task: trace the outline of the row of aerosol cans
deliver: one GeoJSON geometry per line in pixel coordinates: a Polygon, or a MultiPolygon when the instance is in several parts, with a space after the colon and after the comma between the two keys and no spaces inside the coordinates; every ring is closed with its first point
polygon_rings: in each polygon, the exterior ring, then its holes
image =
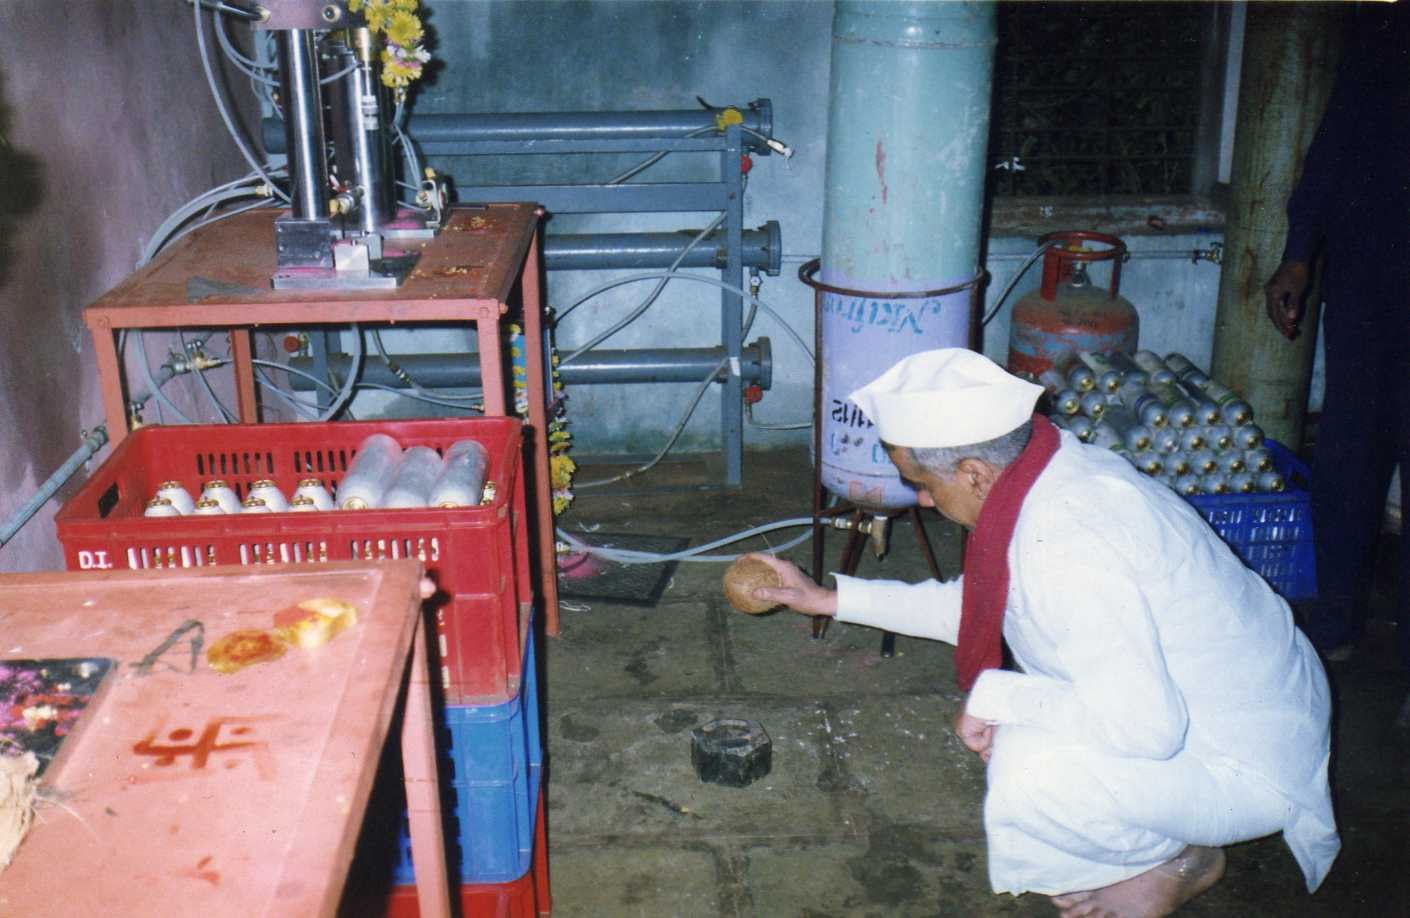
{"type": "Polygon", "coordinates": [[[1118,452],[1143,471],[1185,495],[1283,491],[1287,483],[1275,467],[1249,404],[1177,352],[1163,358],[1151,351],[1139,351],[1135,354],[1079,352],[1060,360],[1040,378],[1047,389],[1052,407],[1052,419],[1083,441],[1118,452]]]}
{"type": "Polygon", "coordinates": [[[360,443],[353,462],[334,493],[318,478],[304,478],[288,496],[270,478],[253,482],[243,500],[225,480],[213,479],[205,482],[198,497],[193,495],[178,481],[164,481],[146,505],[144,516],[162,517],[345,510],[423,508],[429,507],[450,508],[473,506],[494,501],[494,483],[486,480],[488,457],[483,444],[472,440],[456,441],[442,454],[427,446],[404,448],[387,434],[373,434],[360,443]]]}

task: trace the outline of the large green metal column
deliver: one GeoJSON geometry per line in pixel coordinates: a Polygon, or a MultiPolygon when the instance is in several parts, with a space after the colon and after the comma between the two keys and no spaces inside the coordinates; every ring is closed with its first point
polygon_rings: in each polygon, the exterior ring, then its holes
{"type": "Polygon", "coordinates": [[[1266,315],[1263,287],[1280,262],[1287,228],[1285,207],[1330,94],[1341,47],[1342,20],[1329,4],[1249,4],[1225,241],[1225,258],[1220,282],[1211,373],[1244,395],[1268,436],[1297,449],[1301,442],[1313,361],[1319,303],[1316,289],[1310,293],[1303,334],[1291,342],[1281,336],[1266,315]]]}

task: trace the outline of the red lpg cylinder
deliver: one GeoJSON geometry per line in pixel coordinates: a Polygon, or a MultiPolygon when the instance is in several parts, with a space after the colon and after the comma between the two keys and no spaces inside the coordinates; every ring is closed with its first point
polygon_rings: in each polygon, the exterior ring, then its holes
{"type": "Polygon", "coordinates": [[[1139,318],[1135,307],[1118,293],[1122,263],[1127,247],[1118,237],[1100,233],[1074,230],[1051,233],[1039,239],[1040,245],[1050,245],[1044,255],[1042,281],[1039,290],[1026,295],[1016,303],[1012,313],[1007,370],[1036,380],[1057,361],[1082,351],[1135,353],[1138,344],[1139,318]],[[1112,261],[1109,289],[1093,287],[1086,272],[1089,263],[1112,261]],[[1106,248],[1088,249],[1086,243],[1095,243],[1106,248]]]}

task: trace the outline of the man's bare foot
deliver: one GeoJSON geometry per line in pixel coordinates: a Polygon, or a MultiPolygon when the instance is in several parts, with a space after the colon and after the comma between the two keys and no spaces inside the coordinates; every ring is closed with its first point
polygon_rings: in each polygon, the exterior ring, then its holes
{"type": "Polygon", "coordinates": [[[1212,886],[1222,877],[1225,867],[1225,855],[1221,848],[1188,846],[1176,857],[1142,874],[1103,888],[1051,897],[1062,918],[1157,918],[1171,914],[1184,904],[1212,886]]]}

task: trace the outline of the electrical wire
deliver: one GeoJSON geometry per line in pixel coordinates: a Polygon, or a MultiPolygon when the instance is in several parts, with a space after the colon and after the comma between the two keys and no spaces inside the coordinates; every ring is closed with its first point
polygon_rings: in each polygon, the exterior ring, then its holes
{"type": "Polygon", "coordinates": [[[578,490],[603,486],[627,479],[648,471],[660,462],[678,440],[699,402],[719,373],[727,365],[727,358],[721,360],[712,371],[701,383],[690,400],[686,409],[664,446],[645,464],[629,471],[609,478],[588,482],[575,483],[573,487],[578,490]]]}
{"type": "Polygon", "coordinates": [[[350,370],[337,396],[324,413],[317,420],[321,422],[332,419],[350,400],[356,388],[357,378],[361,371],[364,354],[364,347],[360,328],[355,323],[352,327],[354,348],[350,370]]]}
{"type": "Polygon", "coordinates": [[[305,378],[334,396],[338,394],[338,390],[315,375],[292,366],[264,359],[252,358],[250,362],[256,367],[267,367],[305,378]]]}
{"type": "Polygon", "coordinates": [[[753,405],[746,403],[745,408],[745,416],[750,425],[760,430],[781,431],[804,429],[811,429],[813,425],[812,421],[786,424],[768,424],[757,421],[753,416],[753,405]]]}
{"type": "MultiPolygon", "coordinates": [[[[419,154],[410,138],[404,131],[402,125],[406,112],[405,101],[397,101],[391,124],[394,135],[394,142],[401,145],[404,158],[406,162],[407,178],[415,182],[420,182],[423,175],[422,167],[419,154]]],[[[407,184],[416,191],[420,191],[420,186],[407,184]]],[[[410,204],[415,207],[415,196],[410,204]]]]}
{"type": "Polygon", "coordinates": [[[195,353],[199,352],[199,346],[194,353],[185,338],[184,330],[178,329],[177,334],[184,355],[209,399],[224,423],[234,423],[236,419],[233,413],[229,412],[217,396],[205,375],[205,370],[195,362],[195,353]]]}
{"type": "Polygon", "coordinates": [[[261,164],[238,129],[227,107],[222,90],[215,78],[206,41],[201,8],[199,4],[193,4],[193,9],[195,32],[203,70],[209,87],[228,132],[237,145],[241,153],[254,172],[259,173],[277,197],[286,202],[290,199],[287,194],[277,186],[267,170],[266,166],[261,164]]]}
{"type": "MultiPolygon", "coordinates": [[[[699,557],[705,552],[730,544],[780,529],[802,526],[812,527],[815,521],[810,517],[781,520],[758,526],[714,540],[703,545],[668,554],[661,554],[591,545],[576,538],[561,528],[556,529],[557,537],[577,550],[602,557],[623,564],[642,564],[681,561],[711,563],[732,562],[738,558],[739,554],[699,557]]],[[[770,553],[782,551],[800,544],[811,536],[811,532],[807,532],[780,545],[769,549],[770,553]]]]}
{"type": "MultiPolygon", "coordinates": [[[[252,360],[252,363],[259,364],[253,368],[256,382],[265,388],[291,408],[298,414],[309,420],[315,420],[318,415],[318,406],[299,399],[278,386],[268,379],[263,370],[262,365],[270,365],[285,370],[293,370],[283,365],[268,361],[252,360]]],[[[330,392],[336,394],[336,390],[331,386],[318,380],[314,380],[330,392]]]]}
{"type": "MultiPolygon", "coordinates": [[[[665,150],[654,153],[622,173],[608,180],[605,184],[610,185],[621,184],[663,159],[673,151],[665,150]]],[[[718,132],[718,128],[711,126],[693,130],[682,135],[685,138],[692,138],[718,132]]]]}
{"type": "MultiPolygon", "coordinates": [[[[146,347],[144,332],[138,330],[136,334],[138,339],[138,346],[141,353],[139,363],[152,395],[156,398],[159,404],[164,406],[171,411],[186,424],[195,423],[163,393],[153,374],[146,347]]],[[[123,352],[126,339],[126,329],[119,336],[119,355],[123,352]]]]}
{"type": "Polygon", "coordinates": [[[991,308],[981,321],[981,328],[985,326],[995,317],[1008,296],[1012,291],[1019,280],[1033,264],[1046,252],[1059,243],[1051,242],[1037,248],[1025,261],[1019,268],[1000,294],[991,308]]]}
{"type": "MultiPolygon", "coordinates": [[[[470,400],[480,396],[435,396],[414,380],[407,371],[393,360],[386,350],[381,338],[379,329],[372,329],[371,333],[375,347],[385,364],[392,373],[405,382],[418,394],[435,403],[435,399],[444,399],[449,402],[470,400]]],[[[397,391],[394,387],[383,387],[397,391]]]]}
{"type": "Polygon", "coordinates": [[[253,195],[259,195],[261,186],[243,184],[255,176],[253,172],[243,178],[224,183],[193,197],[166,217],[147,243],[137,264],[139,269],[158,254],[167,242],[168,237],[206,206],[214,206],[253,195]]]}
{"type": "MultiPolygon", "coordinates": [[[[691,250],[707,236],[721,225],[728,214],[722,213],[708,225],[694,236],[673,262],[648,296],[625,317],[571,352],[560,360],[560,365],[570,363],[583,354],[609,338],[642,315],[657,299],[671,278],[675,276],[679,267],[691,250]]],[[[559,322],[583,301],[579,300],[559,317],[559,322]]]]}
{"type": "Polygon", "coordinates": [[[259,71],[275,69],[245,56],[235,46],[228,33],[227,16],[218,13],[213,19],[216,37],[222,51],[235,67],[248,77],[266,86],[274,87],[278,85],[278,80],[259,71]]]}
{"type": "Polygon", "coordinates": [[[1014,287],[1029,268],[1034,267],[1034,262],[1041,258],[1043,253],[1047,251],[1058,243],[1049,243],[1045,245],[1040,245],[1019,267],[998,297],[978,325],[982,330],[998,312],[1010,293],[1014,292],[1014,287]]]}
{"type": "Polygon", "coordinates": [[[607,282],[583,295],[565,311],[565,314],[590,299],[606,291],[625,284],[668,277],[714,286],[727,291],[739,294],[748,302],[773,318],[808,357],[810,362],[814,360],[812,349],[799,334],[777,311],[745,289],[714,278],[678,272],[649,272],[623,276],[607,282]]]}

